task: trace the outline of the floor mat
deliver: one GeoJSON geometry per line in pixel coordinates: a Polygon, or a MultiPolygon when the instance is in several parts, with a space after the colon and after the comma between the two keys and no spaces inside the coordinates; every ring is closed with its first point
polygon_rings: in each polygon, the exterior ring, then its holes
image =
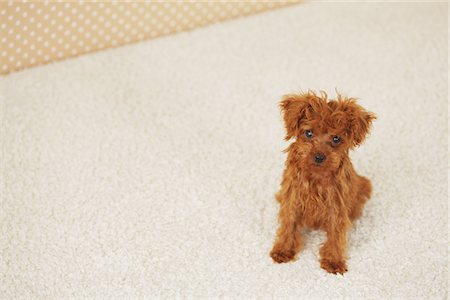
{"type": "Polygon", "coordinates": [[[445,298],[447,291],[447,4],[401,3],[395,4],[317,3],[290,7],[148,42],[107,51],[13,74],[0,80],[2,112],[2,170],[3,182],[0,245],[0,285],[3,298],[58,298],[62,297],[135,298],[204,298],[215,297],[275,299],[371,298],[418,297],[445,298]],[[327,274],[319,267],[318,250],[325,237],[321,232],[307,232],[307,246],[294,263],[274,265],[268,255],[274,239],[278,206],[273,196],[278,188],[285,157],[282,151],[286,146],[278,102],[282,94],[306,89],[325,90],[333,98],[336,89],[346,95],[361,98],[360,103],[379,117],[366,144],[351,154],[357,172],[372,179],[374,187],[373,197],[350,235],[348,271],[343,277],[327,274]]]}

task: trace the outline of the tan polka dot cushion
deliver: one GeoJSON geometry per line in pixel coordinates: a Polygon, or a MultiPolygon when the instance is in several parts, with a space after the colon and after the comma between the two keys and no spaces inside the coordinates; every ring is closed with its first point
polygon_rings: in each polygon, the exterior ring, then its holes
{"type": "Polygon", "coordinates": [[[94,51],[191,29],[232,18],[243,16],[295,3],[298,1],[259,2],[125,2],[66,2],[62,1],[54,2],[11,1],[0,3],[0,19],[1,55],[0,74],[5,74],[17,70],[94,51]]]}

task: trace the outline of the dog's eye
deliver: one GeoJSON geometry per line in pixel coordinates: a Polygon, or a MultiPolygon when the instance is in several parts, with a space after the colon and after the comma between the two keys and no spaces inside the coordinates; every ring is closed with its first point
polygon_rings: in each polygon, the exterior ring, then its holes
{"type": "Polygon", "coordinates": [[[309,139],[313,137],[313,132],[310,130],[306,130],[304,133],[307,138],[309,139]]]}
{"type": "Polygon", "coordinates": [[[341,142],[341,138],[338,136],[333,136],[332,140],[333,144],[337,145],[338,144],[341,142]]]}

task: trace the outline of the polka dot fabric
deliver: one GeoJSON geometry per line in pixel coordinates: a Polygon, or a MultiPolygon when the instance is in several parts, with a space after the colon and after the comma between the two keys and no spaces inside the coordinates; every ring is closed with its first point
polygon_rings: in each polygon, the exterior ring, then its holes
{"type": "Polygon", "coordinates": [[[0,20],[1,54],[0,75],[25,68],[107,48],[187,30],[228,19],[247,15],[295,3],[298,1],[258,2],[87,2],[83,1],[75,2],[45,2],[12,1],[0,3],[0,20]]]}

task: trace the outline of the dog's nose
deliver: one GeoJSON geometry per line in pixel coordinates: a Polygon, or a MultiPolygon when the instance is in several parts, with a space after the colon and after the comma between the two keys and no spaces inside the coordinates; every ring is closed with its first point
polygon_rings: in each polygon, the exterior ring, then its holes
{"type": "Polygon", "coordinates": [[[321,163],[326,159],[326,156],[322,153],[316,153],[314,157],[314,160],[315,162],[320,164],[321,163]]]}

